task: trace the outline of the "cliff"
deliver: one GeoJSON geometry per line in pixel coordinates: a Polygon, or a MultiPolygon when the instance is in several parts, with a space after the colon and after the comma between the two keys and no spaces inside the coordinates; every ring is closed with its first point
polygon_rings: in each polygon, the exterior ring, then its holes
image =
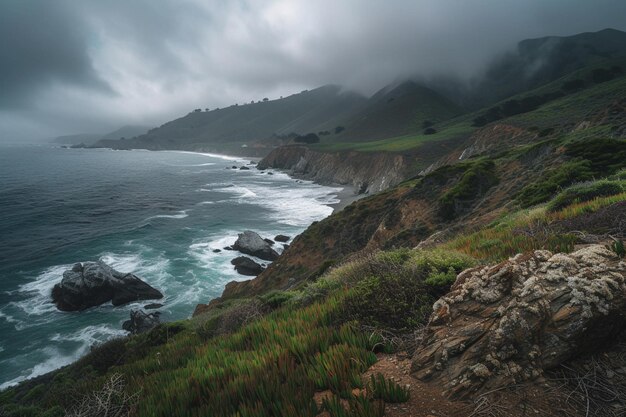
{"type": "Polygon", "coordinates": [[[391,153],[365,153],[352,151],[329,153],[313,150],[303,146],[284,146],[275,149],[259,163],[258,168],[262,169],[273,168],[287,170],[293,176],[315,181],[319,183],[350,185],[354,186],[358,193],[373,193],[384,190],[396,185],[408,177],[415,175],[418,171],[411,166],[410,157],[403,155],[391,153]]]}

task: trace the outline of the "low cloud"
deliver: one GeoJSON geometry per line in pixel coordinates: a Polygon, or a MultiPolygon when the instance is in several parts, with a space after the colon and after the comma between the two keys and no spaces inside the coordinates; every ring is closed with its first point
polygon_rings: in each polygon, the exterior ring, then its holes
{"type": "Polygon", "coordinates": [[[0,5],[0,140],[10,141],[77,132],[106,132],[126,123],[157,125],[197,107],[216,107],[283,95],[333,82],[369,94],[391,81],[405,77],[443,75],[469,79],[481,73],[492,57],[514,47],[516,42],[525,38],[594,31],[609,27],[626,30],[626,5],[623,1],[531,0],[522,2],[515,0],[399,0],[384,2],[373,0],[350,0],[338,1],[270,0],[209,1],[193,0],[80,1],[4,0],[0,5]]]}

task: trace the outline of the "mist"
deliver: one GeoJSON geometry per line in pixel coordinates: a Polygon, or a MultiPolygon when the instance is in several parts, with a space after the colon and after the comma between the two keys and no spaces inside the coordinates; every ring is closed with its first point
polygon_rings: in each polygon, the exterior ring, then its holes
{"type": "Polygon", "coordinates": [[[561,36],[607,28],[626,29],[626,2],[613,0],[581,1],[577,0],[527,1],[400,0],[384,2],[374,0],[316,1],[259,0],[217,1],[186,0],[86,1],[7,0],[0,3],[0,142],[41,140],[67,133],[111,131],[125,124],[156,126],[196,108],[216,108],[266,97],[273,98],[331,83],[369,95],[391,81],[409,77],[476,80],[495,57],[514,49],[518,40],[551,35],[561,36]]]}

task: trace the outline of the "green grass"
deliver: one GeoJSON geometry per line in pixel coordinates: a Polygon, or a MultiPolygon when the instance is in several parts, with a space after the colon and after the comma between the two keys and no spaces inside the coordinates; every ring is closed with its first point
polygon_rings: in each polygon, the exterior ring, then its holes
{"type": "Polygon", "coordinates": [[[495,173],[495,164],[492,160],[485,159],[476,161],[470,163],[458,182],[449,190],[440,197],[438,202],[440,215],[447,220],[451,220],[463,212],[470,205],[487,192],[492,186],[496,185],[499,181],[495,173]]]}
{"type": "Polygon", "coordinates": [[[401,152],[419,148],[425,143],[447,140],[468,135],[474,130],[468,123],[465,122],[447,127],[438,127],[437,133],[430,135],[425,135],[421,133],[367,142],[327,142],[318,144],[311,147],[313,149],[328,152],[349,151],[372,152],[378,152],[382,151],[391,152],[401,152]]]}
{"type": "Polygon", "coordinates": [[[453,252],[397,250],[379,253],[330,270],[322,278],[297,290],[270,293],[251,299],[229,301],[225,307],[187,321],[164,325],[146,334],[111,341],[96,349],[76,364],[54,374],[54,382],[6,391],[0,399],[0,411],[6,412],[12,408],[38,417],[55,405],[57,412],[75,407],[75,401],[100,389],[113,374],[122,374],[131,395],[137,393],[138,400],[132,415],[149,416],[315,416],[321,411],[313,400],[315,391],[329,390],[338,398],[348,399],[350,416],[378,415],[378,399],[398,401],[405,392],[391,383],[376,381],[378,394],[369,399],[355,398],[351,390],[365,386],[360,376],[377,360],[372,350],[383,340],[360,331],[360,323],[406,328],[425,324],[433,302],[444,283],[427,284],[425,280],[443,272],[457,272],[474,263],[469,257],[453,252]],[[204,327],[251,306],[267,307],[275,310],[250,322],[235,322],[227,331],[209,334],[204,327]]]}
{"type": "Polygon", "coordinates": [[[564,188],[578,182],[588,181],[614,174],[626,166],[626,141],[606,138],[596,138],[587,140],[570,142],[565,145],[565,155],[571,159],[555,168],[548,171],[539,179],[523,188],[516,197],[517,200],[522,207],[528,207],[545,202],[552,198],[564,188]]]}
{"type": "Polygon", "coordinates": [[[558,211],[566,207],[575,203],[586,202],[597,198],[621,194],[626,191],[626,181],[622,180],[610,180],[607,179],[603,180],[576,184],[560,192],[548,205],[548,211],[553,212],[558,211]]]}

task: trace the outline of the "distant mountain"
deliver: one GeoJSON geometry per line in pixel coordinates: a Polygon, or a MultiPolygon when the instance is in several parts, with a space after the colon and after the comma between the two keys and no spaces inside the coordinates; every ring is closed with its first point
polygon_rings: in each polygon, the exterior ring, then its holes
{"type": "Polygon", "coordinates": [[[423,130],[425,122],[435,123],[463,113],[460,107],[434,91],[409,80],[386,86],[368,99],[355,93],[342,91],[341,87],[329,85],[276,100],[236,106],[206,112],[199,109],[136,138],[121,141],[101,140],[95,145],[123,149],[136,148],[157,149],[179,149],[242,153],[253,155],[263,155],[276,146],[286,143],[297,134],[317,133],[326,141],[360,141],[386,138],[423,130]]]}
{"type": "Polygon", "coordinates": [[[178,119],[171,121],[136,138],[117,141],[105,139],[100,141],[95,145],[123,149],[137,148],[154,149],[179,149],[230,152],[241,151],[242,146],[248,147],[251,154],[254,149],[260,148],[259,153],[266,153],[263,148],[280,141],[280,136],[292,133],[303,134],[334,128],[341,121],[353,114],[365,104],[366,98],[356,93],[343,91],[339,86],[328,85],[310,91],[306,91],[284,98],[248,104],[235,105],[225,108],[208,111],[196,110],[178,119]]]}
{"type": "Polygon", "coordinates": [[[345,129],[341,135],[341,141],[360,141],[380,139],[403,135],[414,132],[423,130],[431,124],[445,120],[463,113],[462,109],[451,101],[434,91],[410,80],[386,86],[373,95],[362,109],[345,121],[345,129]]]}
{"type": "Polygon", "coordinates": [[[59,136],[53,139],[51,142],[64,145],[77,145],[82,143],[86,145],[92,144],[96,142],[102,138],[102,134],[90,133],[82,133],[78,134],[75,134],[59,136]]]}
{"type": "Polygon", "coordinates": [[[589,32],[565,37],[553,36],[524,40],[518,43],[516,50],[498,58],[490,66],[481,80],[468,88],[461,83],[446,79],[429,84],[432,88],[443,93],[457,102],[467,107],[476,109],[496,102],[520,92],[534,88],[552,81],[581,68],[626,56],[626,32],[613,29],[605,29],[597,32],[589,32]]]}
{"type": "Polygon", "coordinates": [[[76,145],[83,144],[89,146],[94,144],[100,140],[116,140],[135,137],[147,133],[150,128],[143,126],[127,125],[107,134],[95,133],[83,133],[59,136],[52,140],[53,143],[68,145],[76,145]]]}
{"type": "Polygon", "coordinates": [[[146,133],[150,130],[150,127],[133,125],[126,125],[114,131],[104,135],[99,138],[99,140],[114,140],[126,138],[131,138],[142,135],[146,133]]]}

